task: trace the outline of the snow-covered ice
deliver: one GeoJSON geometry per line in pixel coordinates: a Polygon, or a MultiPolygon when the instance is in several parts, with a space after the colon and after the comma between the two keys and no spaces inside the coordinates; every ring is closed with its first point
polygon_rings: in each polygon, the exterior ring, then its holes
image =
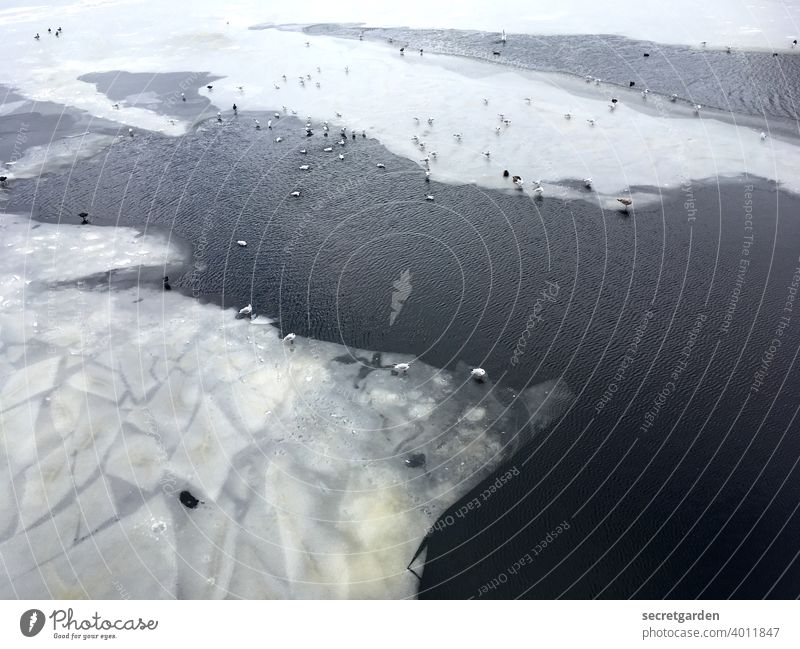
{"type": "MultiPolygon", "coordinates": [[[[676,105],[652,94],[645,100],[637,91],[590,84],[563,75],[506,69],[493,64],[440,55],[402,56],[390,45],[267,29],[247,29],[272,10],[249,4],[204,7],[185,12],[176,23],[173,5],[135,12],[136,3],[106,6],[102,3],[66,11],[64,38],[33,41],[31,23],[12,17],[3,29],[11,34],[0,42],[0,57],[16,63],[0,69],[0,80],[26,97],[56,102],[84,110],[96,116],[174,135],[182,135],[190,125],[134,102],[121,102],[119,110],[93,84],[77,79],[84,74],[120,70],[143,73],[201,70],[220,77],[210,91],[198,80],[199,91],[225,111],[236,103],[241,110],[274,111],[284,106],[302,116],[366,132],[394,152],[420,163],[430,155],[431,179],[459,183],[473,181],[488,188],[509,186],[502,176],[504,168],[524,179],[523,191],[531,191],[536,180],[545,180],[545,196],[569,194],[562,181],[592,177],[594,191],[611,207],[620,191],[632,186],[675,187],[684,182],[746,173],[779,181],[790,191],[800,191],[800,146],[773,136],[762,142],[759,130],[713,119],[713,110],[694,115],[688,105],[676,105]],[[85,38],[85,24],[102,25],[115,19],[125,10],[126,32],[99,29],[97,37],[85,38]],[[612,95],[621,100],[613,112],[608,107],[612,95]],[[309,74],[314,83],[298,83],[309,74]],[[511,121],[507,126],[497,114],[511,121]]],[[[739,16],[746,27],[749,16],[773,16],[784,32],[790,25],[775,2],[733,13],[727,6],[739,4],[715,2],[693,12],[687,22],[714,26],[718,14],[739,16]]],[[[562,9],[550,18],[555,25],[570,24],[565,16],[597,12],[643,11],[634,3],[601,4],[580,2],[572,12],[562,9]]],[[[9,176],[30,176],[40,171],[40,156],[31,154],[32,160],[20,160],[9,176]]],[[[539,12],[533,22],[550,24],[539,12]]],[[[419,22],[429,21],[432,15],[420,13],[419,22]]],[[[71,154],[53,146],[51,154],[71,154]]],[[[178,87],[171,100],[179,101],[178,87]]],[[[59,20],[58,9],[49,20],[59,20]]],[[[672,4],[668,11],[681,15],[672,4]]]]}
{"type": "MultiPolygon", "coordinates": [[[[182,259],[181,250],[161,233],[142,235],[128,228],[42,224],[9,215],[0,217],[0,481],[7,496],[0,504],[0,563],[4,572],[0,596],[29,598],[114,597],[412,597],[417,580],[405,567],[437,516],[509,456],[517,443],[518,420],[496,395],[499,387],[471,382],[466,369],[454,374],[414,361],[407,376],[392,375],[391,365],[413,359],[386,353],[379,369],[366,362],[372,353],[301,338],[287,346],[267,318],[236,319],[236,309],[223,309],[159,287],[159,272],[182,259]],[[155,279],[150,284],[113,281],[123,271],[155,279]],[[185,489],[202,501],[197,509],[187,509],[177,497],[185,489]],[[424,467],[405,461],[414,454],[425,454],[424,467]],[[96,279],[113,268],[111,285],[96,279]]],[[[524,391],[515,407],[529,409],[533,431],[551,421],[572,399],[566,385],[549,382],[524,391]]]]}

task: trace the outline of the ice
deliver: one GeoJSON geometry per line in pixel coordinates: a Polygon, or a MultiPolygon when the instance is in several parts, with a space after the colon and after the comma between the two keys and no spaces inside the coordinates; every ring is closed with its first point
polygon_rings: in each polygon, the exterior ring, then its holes
{"type": "Polygon", "coordinates": [[[4,253],[0,258],[0,277],[18,274],[18,280],[5,283],[0,315],[4,322],[25,314],[25,353],[7,358],[7,337],[19,339],[19,327],[0,328],[0,362],[5,380],[0,390],[0,484],[10,496],[0,504],[0,558],[9,579],[0,580],[0,597],[413,597],[417,579],[405,567],[438,515],[509,456],[517,443],[515,424],[527,406],[533,418],[531,431],[569,404],[550,382],[521,393],[519,403],[499,395],[499,386],[471,382],[466,367],[454,374],[414,361],[407,377],[391,374],[392,364],[414,359],[385,353],[378,367],[370,363],[373,353],[300,337],[287,345],[267,318],[236,319],[237,308],[221,309],[159,286],[96,283],[85,279],[121,267],[149,272],[183,258],[164,233],[139,234],[134,229],[72,225],[35,224],[21,217],[2,215],[0,225],[4,253]],[[177,496],[186,489],[201,501],[196,510],[183,507],[177,496]],[[82,248],[82,265],[69,264],[68,250],[82,248]],[[424,454],[424,462],[405,462],[424,454]]]}
{"type": "MultiPolygon", "coordinates": [[[[138,28],[138,15],[129,15],[126,33],[115,37],[110,55],[100,57],[95,39],[73,38],[68,30],[59,43],[37,43],[19,33],[0,44],[0,56],[19,63],[0,70],[0,79],[26,96],[58,102],[141,128],[181,135],[189,123],[171,124],[167,117],[142,107],[114,111],[93,84],[76,80],[84,73],[119,70],[144,73],[204,70],[221,77],[209,92],[204,86],[199,91],[225,111],[235,102],[241,109],[272,112],[284,105],[299,115],[366,132],[394,152],[417,162],[434,150],[439,156],[431,161],[431,178],[455,183],[474,182],[483,187],[510,187],[503,170],[524,178],[523,192],[531,192],[537,179],[544,181],[544,196],[572,197],[577,192],[565,189],[563,181],[592,177],[596,197],[606,207],[617,207],[616,194],[631,186],[674,187],[689,179],[699,180],[746,173],[779,181],[792,191],[800,191],[800,151],[795,144],[775,137],[762,142],[756,130],[717,120],[709,109],[695,116],[690,109],[653,95],[644,101],[638,92],[592,84],[561,75],[506,69],[492,64],[439,55],[401,57],[394,47],[373,42],[362,42],[276,30],[249,30],[258,18],[277,11],[246,4],[186,12],[176,27],[172,5],[161,30],[157,16],[147,14],[147,26],[138,28]],[[308,74],[321,85],[298,84],[298,76],[308,74]],[[621,99],[614,113],[607,108],[612,95],[621,99]],[[411,140],[416,135],[427,144],[424,152],[411,140]],[[509,127],[499,122],[498,112],[512,121],[509,127]]],[[[684,0],[690,20],[671,4],[658,9],[628,1],[605,5],[578,0],[573,7],[545,15],[521,9],[521,24],[559,32],[578,30],[579,24],[593,33],[617,33],[634,24],[651,25],[657,40],[710,41],[717,32],[755,45],[788,48],[787,20],[797,16],[800,9],[769,1],[758,11],[734,2],[714,2],[701,10],[684,0]],[[655,20],[661,10],[675,18],[655,20]]],[[[514,12],[468,2],[468,10],[446,14],[449,26],[459,26],[459,15],[473,27],[501,30],[500,20],[514,12]]],[[[120,7],[85,8],[85,16],[100,24],[118,15],[120,7]]],[[[418,22],[430,26],[446,19],[443,13],[419,11],[418,22]]],[[[26,162],[10,175],[36,174],[41,165],[26,162]]],[[[403,16],[415,17],[414,11],[401,4],[403,16]]],[[[637,194],[633,200],[651,200],[653,195],[637,194]]],[[[75,153],[69,148],[62,156],[70,162],[75,153]]],[[[320,8],[320,17],[335,12],[320,8]]],[[[81,32],[79,22],[68,28],[81,32]]],[[[336,7],[336,20],[345,20],[336,7]]]]}

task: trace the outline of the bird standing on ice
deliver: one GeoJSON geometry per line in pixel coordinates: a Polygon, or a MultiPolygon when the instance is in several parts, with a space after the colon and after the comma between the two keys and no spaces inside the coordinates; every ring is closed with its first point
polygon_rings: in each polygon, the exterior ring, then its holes
{"type": "Polygon", "coordinates": [[[487,377],[487,373],[484,369],[480,368],[475,368],[471,370],[470,375],[472,379],[479,383],[483,383],[487,377]]]}
{"type": "Polygon", "coordinates": [[[244,240],[238,240],[237,243],[237,245],[241,247],[245,247],[247,246],[247,242],[244,240]]]}
{"type": "Polygon", "coordinates": [[[241,317],[247,317],[252,315],[252,313],[253,309],[251,304],[246,305],[246,306],[239,310],[238,315],[241,317]]]}
{"type": "Polygon", "coordinates": [[[403,375],[407,374],[410,367],[410,363],[397,363],[393,365],[392,372],[394,374],[403,374],[403,375]]]}
{"type": "Polygon", "coordinates": [[[294,341],[296,337],[296,333],[289,333],[283,338],[283,342],[287,343],[288,344],[294,344],[294,341]]]}
{"type": "Polygon", "coordinates": [[[299,197],[300,195],[300,191],[294,191],[292,192],[291,192],[290,196],[295,197],[299,197]]]}

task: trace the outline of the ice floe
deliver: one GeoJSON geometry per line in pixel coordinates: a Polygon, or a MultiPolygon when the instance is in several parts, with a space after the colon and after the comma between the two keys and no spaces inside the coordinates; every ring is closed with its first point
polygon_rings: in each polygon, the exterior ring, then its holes
{"type": "Polygon", "coordinates": [[[454,374],[414,361],[407,375],[392,374],[394,364],[412,359],[388,353],[376,364],[371,353],[298,337],[292,346],[284,344],[278,330],[262,317],[236,319],[236,308],[224,309],[160,287],[160,270],[181,260],[182,251],[163,234],[88,225],[40,224],[5,214],[0,219],[0,483],[6,496],[0,504],[0,597],[73,597],[413,597],[417,580],[405,567],[438,515],[503,461],[522,440],[518,422],[531,418],[525,437],[550,422],[572,399],[567,387],[551,381],[525,390],[516,400],[499,386],[471,382],[467,367],[454,374]],[[200,502],[190,510],[178,498],[185,489],[200,502]],[[114,277],[127,273],[144,278],[141,283],[117,282],[114,277]]]}

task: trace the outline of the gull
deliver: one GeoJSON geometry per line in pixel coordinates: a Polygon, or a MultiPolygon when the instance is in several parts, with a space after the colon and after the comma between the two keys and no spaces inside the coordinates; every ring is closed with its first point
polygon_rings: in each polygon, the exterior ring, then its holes
{"type": "Polygon", "coordinates": [[[484,382],[487,376],[487,372],[481,368],[473,368],[470,373],[471,378],[480,383],[484,382]]]}
{"type": "Polygon", "coordinates": [[[527,104],[530,104],[532,100],[531,99],[530,97],[525,97],[524,99],[527,104]]]}
{"type": "Polygon", "coordinates": [[[36,33],[34,37],[37,41],[38,39],[39,41],[40,37],[39,33],[36,33]]]}
{"type": "Polygon", "coordinates": [[[614,103],[610,103],[608,106],[610,111],[613,112],[616,108],[616,104],[614,103]]]}
{"type": "Polygon", "coordinates": [[[243,92],[244,88],[242,85],[238,85],[240,86],[237,86],[237,89],[241,92],[243,92]]]}
{"type": "Polygon", "coordinates": [[[132,137],[134,136],[134,132],[132,128],[129,128],[128,131],[129,136],[132,137]]]}
{"type": "Polygon", "coordinates": [[[432,126],[434,121],[434,118],[428,118],[427,121],[428,124],[432,126]]]}
{"type": "Polygon", "coordinates": [[[320,86],[320,82],[316,82],[316,84],[315,84],[317,88],[318,88],[322,87],[320,86]]]}
{"type": "Polygon", "coordinates": [[[429,194],[428,193],[425,197],[425,200],[428,201],[434,201],[434,196],[429,194]]]}
{"type": "Polygon", "coordinates": [[[565,119],[570,120],[572,116],[570,113],[565,113],[564,116],[565,119]]]}
{"type": "Polygon", "coordinates": [[[255,119],[255,127],[256,129],[260,129],[261,128],[260,123],[258,119],[255,119]]]}
{"type": "MultiPolygon", "coordinates": [[[[273,116],[275,119],[279,119],[280,118],[280,114],[276,112],[273,115],[273,116]]],[[[285,113],[285,108],[284,111],[285,113]]]]}
{"type": "Polygon", "coordinates": [[[766,133],[762,131],[760,134],[760,139],[763,141],[767,139],[767,135],[766,133]]]}
{"type": "Polygon", "coordinates": [[[393,365],[392,372],[395,374],[407,374],[409,369],[410,365],[409,363],[397,363],[393,365]]]}
{"type": "Polygon", "coordinates": [[[290,196],[295,197],[299,197],[300,195],[300,191],[294,191],[292,192],[291,192],[290,196]]]}
{"type": "Polygon", "coordinates": [[[674,93],[672,95],[671,93],[670,100],[672,102],[676,102],[678,98],[678,95],[674,93]]]}
{"type": "Polygon", "coordinates": [[[272,121],[270,118],[267,123],[268,128],[271,129],[272,127],[272,121]]]}
{"type": "Polygon", "coordinates": [[[583,181],[584,185],[587,189],[591,189],[592,185],[592,179],[590,178],[585,178],[583,181]]]}
{"type": "Polygon", "coordinates": [[[241,247],[245,247],[247,246],[247,242],[244,240],[238,240],[237,243],[237,245],[241,247]]]}
{"type": "Polygon", "coordinates": [[[344,156],[343,154],[339,154],[338,158],[341,160],[344,160],[344,156]]]}
{"type": "Polygon", "coordinates": [[[299,166],[299,170],[304,170],[302,171],[309,170],[310,166],[306,164],[299,166]]]}
{"type": "Polygon", "coordinates": [[[703,107],[699,104],[696,104],[694,107],[694,113],[697,115],[699,115],[702,108],[703,107]]]}
{"type": "Polygon", "coordinates": [[[326,147],[322,150],[325,152],[332,152],[332,147],[326,147]]]}
{"type": "Polygon", "coordinates": [[[461,133],[456,133],[452,135],[456,140],[460,141],[462,137],[461,133]]]}
{"type": "Polygon", "coordinates": [[[596,122],[596,120],[592,118],[586,120],[590,126],[595,126],[596,122]]]}
{"type": "Polygon", "coordinates": [[[505,118],[505,114],[501,113],[498,113],[498,116],[501,121],[503,121],[505,118]]]}
{"type": "Polygon", "coordinates": [[[82,212],[77,215],[81,218],[81,224],[84,225],[89,223],[88,218],[88,213],[84,212],[82,212]]]}
{"type": "Polygon", "coordinates": [[[181,96],[181,100],[185,102],[186,100],[185,95],[182,91],[181,96]]]}
{"type": "Polygon", "coordinates": [[[276,89],[280,89],[280,86],[278,84],[274,84],[274,88],[276,89]]]}
{"type": "Polygon", "coordinates": [[[341,140],[337,143],[341,146],[345,146],[345,144],[346,144],[344,140],[341,140]]]}
{"type": "Polygon", "coordinates": [[[520,189],[521,189],[524,183],[523,179],[519,176],[514,176],[513,175],[512,180],[516,186],[520,189]]]}
{"type": "Polygon", "coordinates": [[[488,105],[489,101],[489,99],[487,98],[483,98],[482,100],[484,104],[484,105],[488,105]]]}
{"type": "Polygon", "coordinates": [[[289,333],[283,338],[283,342],[290,344],[294,344],[294,341],[296,337],[296,333],[289,333]]]}
{"type": "Polygon", "coordinates": [[[276,137],[275,140],[276,143],[280,143],[282,140],[282,138],[280,137],[276,137]]]}
{"type": "Polygon", "coordinates": [[[481,154],[484,156],[488,159],[489,157],[490,159],[490,151],[485,151],[481,154]]]}
{"type": "Polygon", "coordinates": [[[602,80],[600,78],[596,78],[594,79],[595,85],[600,85],[600,84],[602,80]]]}
{"type": "Polygon", "coordinates": [[[650,89],[645,88],[641,93],[641,95],[643,99],[647,99],[647,97],[650,91],[648,90],[650,89]]]}
{"type": "Polygon", "coordinates": [[[380,169],[384,169],[385,167],[386,166],[382,163],[378,163],[377,162],[376,167],[380,169]]]}
{"type": "Polygon", "coordinates": [[[501,132],[501,128],[500,127],[496,127],[495,130],[495,132],[498,136],[501,132]]]}
{"type": "Polygon", "coordinates": [[[342,113],[340,112],[336,112],[335,115],[339,118],[343,117],[342,116],[342,113]]]}
{"type": "Polygon", "coordinates": [[[220,112],[218,110],[217,115],[217,120],[218,122],[222,122],[222,117],[220,112]]]}
{"type": "Polygon", "coordinates": [[[502,31],[501,39],[500,39],[502,43],[506,43],[506,41],[507,39],[505,30],[502,31]]]}
{"type": "Polygon", "coordinates": [[[542,198],[543,196],[544,190],[541,186],[537,186],[532,190],[532,194],[533,192],[535,198],[542,198]]]}
{"type": "Polygon", "coordinates": [[[307,150],[305,149],[301,149],[299,152],[302,154],[307,154],[307,150]]]}
{"type": "Polygon", "coordinates": [[[623,211],[627,212],[628,208],[632,203],[632,199],[625,197],[621,197],[623,198],[617,198],[617,201],[623,205],[623,211]]]}
{"type": "Polygon", "coordinates": [[[287,78],[285,74],[283,74],[282,77],[283,80],[286,81],[287,81],[287,78]]]}
{"type": "Polygon", "coordinates": [[[249,304],[244,307],[237,312],[240,317],[244,317],[252,315],[253,307],[252,309],[252,304],[249,304]]]}
{"type": "Polygon", "coordinates": [[[119,105],[120,104],[116,103],[112,105],[112,108],[116,110],[119,110],[119,105]]]}
{"type": "Polygon", "coordinates": [[[430,182],[430,171],[427,171],[426,169],[425,176],[425,180],[426,182],[430,182]]]}
{"type": "Polygon", "coordinates": [[[429,156],[435,159],[436,159],[438,154],[437,153],[436,151],[431,151],[429,156]]]}

